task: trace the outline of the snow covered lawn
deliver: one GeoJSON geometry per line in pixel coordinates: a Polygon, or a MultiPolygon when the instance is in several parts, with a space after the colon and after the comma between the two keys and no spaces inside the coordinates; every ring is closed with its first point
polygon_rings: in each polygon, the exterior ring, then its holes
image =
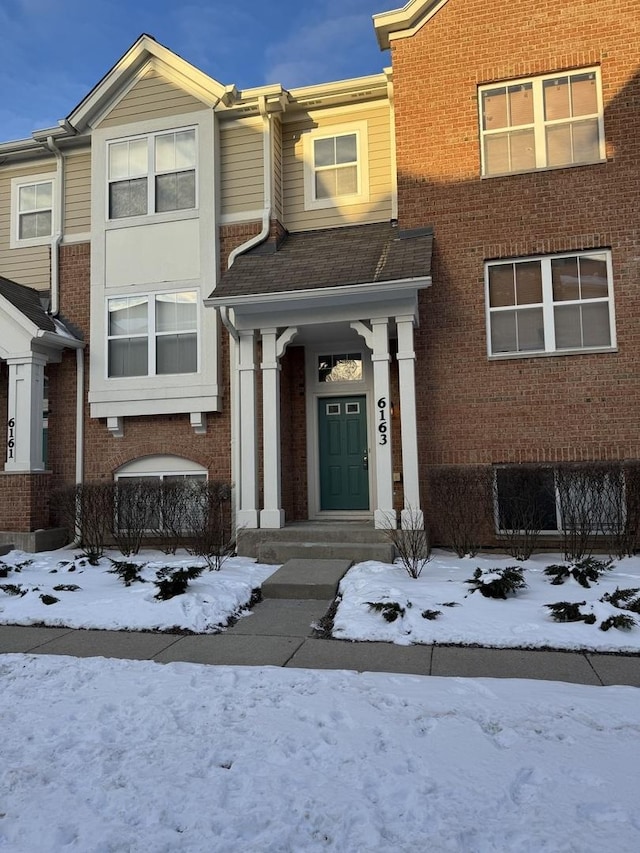
{"type": "Polygon", "coordinates": [[[613,561],[615,566],[587,590],[571,577],[561,585],[551,585],[551,578],[542,573],[547,565],[565,563],[560,554],[539,554],[522,564],[502,554],[486,554],[463,559],[436,551],[418,579],[411,579],[399,563],[393,566],[375,562],[362,563],[350,569],[340,585],[341,600],[334,622],[334,636],[341,639],[390,641],[398,644],[429,643],[477,644],[486,646],[600,650],[640,652],[640,615],[628,613],[637,623],[631,630],[610,629],[604,632],[599,626],[609,616],[628,612],[600,600],[605,593],[612,593],[617,589],[640,588],[640,557],[613,561]],[[476,568],[486,571],[511,566],[522,566],[527,587],[504,600],[486,598],[464,581],[471,579],[476,568]],[[553,621],[545,605],[561,601],[586,602],[581,611],[597,616],[594,625],[581,622],[561,623],[553,621]],[[391,622],[369,607],[369,602],[396,602],[405,613],[391,622]],[[426,610],[441,612],[437,619],[429,620],[421,615],[426,610]]]}
{"type": "Polygon", "coordinates": [[[200,565],[204,562],[183,553],[168,556],[159,551],[146,551],[135,557],[125,558],[118,552],[107,552],[111,558],[147,565],[142,569],[143,582],[135,581],[128,587],[110,570],[114,567],[106,555],[97,566],[91,566],[82,558],[77,559],[78,550],[62,549],[34,554],[13,551],[0,559],[0,568],[12,567],[5,577],[0,577],[0,624],[63,626],[75,628],[164,630],[177,629],[203,633],[217,632],[233,616],[237,616],[250,602],[252,592],[275,570],[275,566],[260,565],[248,558],[229,558],[219,572],[204,571],[200,577],[190,582],[186,593],[164,601],[154,598],[159,589],[153,584],[159,570],[166,566],[182,567],[200,565]],[[50,596],[58,600],[53,603],[45,604],[41,596],[50,596]],[[17,594],[12,594],[6,587],[21,587],[17,594]],[[76,590],[54,589],[59,586],[76,586],[76,590]]]}
{"type": "Polygon", "coordinates": [[[250,853],[379,852],[428,853],[517,853],[614,851],[626,853],[640,849],[640,815],[636,796],[640,779],[640,690],[628,687],[600,688],[538,681],[442,678],[263,668],[222,667],[44,656],[0,655],[0,849],[20,853],[126,853],[199,853],[234,850],[250,853]]]}

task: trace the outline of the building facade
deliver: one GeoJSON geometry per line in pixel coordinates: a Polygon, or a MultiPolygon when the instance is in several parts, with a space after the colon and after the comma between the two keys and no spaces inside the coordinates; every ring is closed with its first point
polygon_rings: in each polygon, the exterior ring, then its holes
{"type": "Polygon", "coordinates": [[[7,542],[58,526],[54,494],[67,485],[131,477],[221,479],[233,483],[237,523],[245,528],[274,531],[295,520],[367,520],[380,527],[431,523],[430,471],[443,466],[483,466],[506,485],[511,466],[536,466],[551,475],[559,461],[640,460],[636,429],[640,404],[636,350],[639,322],[640,59],[638,3],[582,2],[516,0],[481,8],[464,0],[413,2],[373,17],[380,48],[391,50],[391,68],[369,77],[290,90],[275,85],[241,91],[209,77],[144,35],[58,126],[0,146],[0,402],[7,415],[7,454],[0,482],[0,527],[7,542]]]}

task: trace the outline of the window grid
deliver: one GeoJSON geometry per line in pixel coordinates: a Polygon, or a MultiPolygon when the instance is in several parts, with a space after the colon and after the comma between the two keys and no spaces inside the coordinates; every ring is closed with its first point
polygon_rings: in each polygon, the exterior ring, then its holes
{"type": "Polygon", "coordinates": [[[195,209],[197,205],[197,141],[195,127],[159,132],[147,135],[109,142],[107,148],[108,189],[107,196],[107,217],[111,220],[180,210],[195,209]]]}
{"type": "Polygon", "coordinates": [[[479,96],[482,174],[486,176],[595,162],[604,158],[604,130],[600,72],[597,67],[504,83],[500,85],[492,84],[480,87],[479,96]],[[594,81],[596,110],[580,112],[579,98],[573,91],[579,83],[594,81]],[[566,107],[568,115],[554,116],[547,94],[553,86],[561,87],[567,85],[566,107]],[[487,105],[491,97],[498,98],[500,93],[504,93],[504,123],[492,127],[487,105]],[[493,138],[495,146],[503,137],[506,145],[503,155],[507,160],[506,168],[493,168],[489,149],[493,138]],[[563,130],[568,130],[570,157],[558,160],[558,154],[554,155],[553,136],[561,136],[563,130]],[[581,148],[578,129],[596,124],[598,138],[594,141],[583,139],[581,148]],[[528,110],[520,104],[518,110],[514,109],[517,92],[523,97],[531,96],[531,120],[525,122],[528,110]],[[532,149],[527,148],[528,141],[532,149]]]}
{"type": "Polygon", "coordinates": [[[53,180],[36,180],[31,182],[25,181],[18,184],[15,189],[17,194],[16,211],[16,227],[15,232],[18,241],[45,240],[53,235],[53,205],[54,189],[53,180]]]}
{"type": "Polygon", "coordinates": [[[609,251],[599,251],[489,262],[485,266],[485,293],[487,309],[487,343],[489,356],[526,355],[541,353],[556,353],[594,350],[615,347],[615,323],[612,288],[611,260],[609,251]],[[575,261],[577,276],[571,281],[578,294],[578,299],[555,298],[553,273],[554,265],[575,261]],[[541,299],[520,299],[518,287],[518,270],[522,267],[533,267],[539,264],[541,299]],[[494,286],[493,273],[497,272],[506,274],[510,267],[513,272],[513,294],[509,297],[507,288],[503,285],[500,291],[494,286]],[[582,270],[590,264],[599,268],[604,277],[591,276],[597,283],[586,283],[588,277],[582,270]],[[503,339],[509,336],[513,347],[499,343],[501,334],[503,339]],[[606,291],[600,297],[588,294],[589,287],[593,291],[606,291]],[[579,341],[575,336],[579,331],[579,341]]]}
{"type": "Polygon", "coordinates": [[[120,378],[190,373],[198,373],[198,303],[196,290],[183,292],[125,297],[112,297],[107,300],[107,378],[120,378]],[[174,304],[176,308],[174,326],[160,318],[162,304],[174,304]],[[180,321],[178,305],[193,305],[192,322],[180,321]],[[134,315],[132,327],[120,332],[113,330],[117,323],[128,324],[132,322],[131,309],[146,309],[138,311],[137,323],[134,315]],[[117,319],[116,311],[127,310],[124,319],[117,319]],[[174,364],[184,369],[171,369],[172,356],[174,364]],[[134,351],[134,347],[138,349],[138,357],[134,351]],[[127,343],[126,348],[118,345],[127,343]],[[123,365],[121,370],[118,363],[123,365]]]}

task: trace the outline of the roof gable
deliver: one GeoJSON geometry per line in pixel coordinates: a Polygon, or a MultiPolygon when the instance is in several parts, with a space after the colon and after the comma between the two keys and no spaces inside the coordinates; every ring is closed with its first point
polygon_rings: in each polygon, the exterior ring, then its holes
{"type": "Polygon", "coordinates": [[[409,37],[415,34],[429,19],[433,17],[448,0],[410,0],[401,8],[374,15],[373,19],[374,27],[381,50],[389,49],[392,39],[409,37]]]}
{"type": "Polygon", "coordinates": [[[67,117],[66,122],[78,132],[82,132],[100,122],[113,107],[123,99],[132,88],[152,70],[156,72],[173,87],[186,93],[206,107],[213,108],[221,101],[233,100],[236,91],[234,86],[225,86],[207,75],[162,45],[150,36],[143,34],[67,117]]]}

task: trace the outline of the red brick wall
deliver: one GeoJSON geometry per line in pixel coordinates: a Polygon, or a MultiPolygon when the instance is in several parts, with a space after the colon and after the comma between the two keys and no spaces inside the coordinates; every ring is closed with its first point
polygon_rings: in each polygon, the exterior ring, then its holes
{"type": "Polygon", "coordinates": [[[392,51],[396,113],[400,227],[435,226],[433,285],[420,300],[421,325],[417,332],[418,412],[422,464],[640,457],[640,372],[638,366],[640,299],[640,252],[638,222],[640,191],[640,17],[637,0],[549,0],[545,3],[515,0],[487,4],[451,0],[413,37],[394,41],[392,51]],[[484,294],[484,259],[609,246],[612,250],[618,353],[517,358],[490,362],[487,357],[484,294]],[[480,180],[477,84],[592,65],[600,65],[605,106],[606,163],[480,180]]]}
{"type": "Polygon", "coordinates": [[[2,471],[0,475],[0,531],[30,532],[39,529],[49,527],[49,513],[51,489],[51,474],[47,472],[34,474],[10,473],[2,471]]]}

